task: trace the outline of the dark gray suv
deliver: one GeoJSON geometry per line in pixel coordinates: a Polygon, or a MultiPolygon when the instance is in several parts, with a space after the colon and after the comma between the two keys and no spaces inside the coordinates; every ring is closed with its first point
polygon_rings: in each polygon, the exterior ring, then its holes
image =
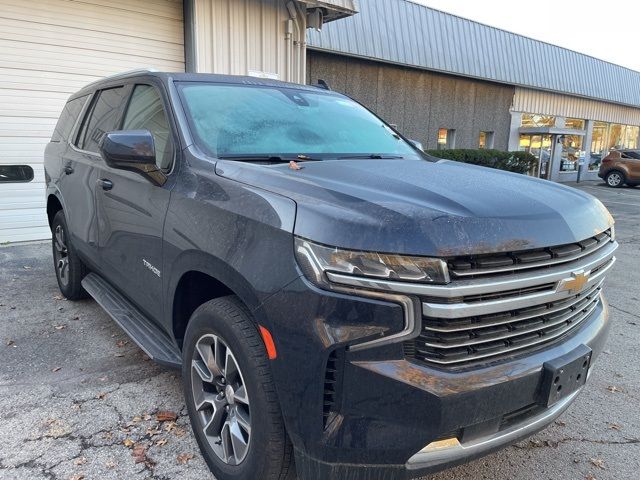
{"type": "Polygon", "coordinates": [[[543,428],[564,411],[583,387],[610,328],[601,288],[617,247],[612,218],[600,201],[579,191],[537,179],[430,157],[357,102],[324,88],[244,77],[138,72],[108,78],[85,87],[69,99],[46,151],[47,211],[52,232],[55,269],[60,289],[70,301],[90,294],[151,358],[182,371],[185,398],[195,435],[206,460],[217,479],[369,479],[410,478],[486,454],[543,428]]]}

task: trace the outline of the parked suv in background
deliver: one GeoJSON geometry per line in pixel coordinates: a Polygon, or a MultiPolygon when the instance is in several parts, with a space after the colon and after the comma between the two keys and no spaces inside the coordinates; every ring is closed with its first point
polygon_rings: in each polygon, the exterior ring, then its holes
{"type": "Polygon", "coordinates": [[[640,184],[640,150],[613,150],[602,160],[599,171],[598,176],[605,180],[606,184],[610,187],[618,188],[624,185],[633,186],[640,184]]]}
{"type": "Polygon", "coordinates": [[[52,232],[56,276],[62,293],[71,300],[90,294],[154,360],[182,370],[185,399],[196,439],[216,479],[307,479],[410,478],[475,458],[527,436],[549,424],[576,398],[604,344],[610,324],[601,288],[617,247],[611,215],[598,200],[577,190],[530,177],[431,158],[354,100],[322,88],[244,77],[146,72],[125,74],[93,83],[70,97],[46,151],[47,211],[52,232]]]}

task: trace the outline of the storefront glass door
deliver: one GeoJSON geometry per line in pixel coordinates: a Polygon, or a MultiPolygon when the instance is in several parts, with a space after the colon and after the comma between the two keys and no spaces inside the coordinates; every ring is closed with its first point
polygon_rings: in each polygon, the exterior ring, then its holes
{"type": "Polygon", "coordinates": [[[525,151],[532,154],[538,159],[539,165],[537,174],[541,178],[549,178],[553,149],[553,135],[546,134],[542,135],[535,135],[521,134],[520,137],[519,147],[520,151],[525,151]]]}

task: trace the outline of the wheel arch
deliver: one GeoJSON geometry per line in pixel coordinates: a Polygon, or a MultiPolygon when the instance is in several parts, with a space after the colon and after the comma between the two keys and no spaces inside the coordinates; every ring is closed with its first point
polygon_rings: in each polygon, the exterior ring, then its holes
{"type": "Polygon", "coordinates": [[[49,228],[52,225],[53,219],[58,211],[64,210],[63,205],[59,197],[55,194],[52,193],[48,195],[47,200],[46,211],[48,220],[49,228]]]}
{"type": "Polygon", "coordinates": [[[216,298],[229,295],[235,295],[253,313],[260,304],[259,298],[247,280],[238,272],[217,258],[202,252],[194,252],[179,261],[180,268],[174,268],[169,287],[169,303],[166,310],[170,315],[170,321],[171,333],[181,349],[182,343],[189,320],[194,311],[201,305],[216,298]]]}

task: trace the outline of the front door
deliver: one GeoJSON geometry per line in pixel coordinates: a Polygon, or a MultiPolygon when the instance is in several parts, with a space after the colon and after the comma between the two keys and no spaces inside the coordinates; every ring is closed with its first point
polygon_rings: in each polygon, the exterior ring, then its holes
{"type": "Polygon", "coordinates": [[[554,136],[547,134],[538,135],[520,134],[520,150],[522,150],[532,154],[538,159],[538,177],[546,179],[550,178],[551,168],[553,157],[554,136]]]}
{"type": "MultiPolygon", "coordinates": [[[[163,225],[169,203],[172,183],[168,181],[162,185],[155,184],[148,178],[133,172],[112,168],[103,163],[99,176],[100,185],[96,192],[98,215],[99,248],[101,255],[103,272],[107,279],[130,298],[152,318],[160,319],[162,315],[162,287],[163,225]]],[[[156,160],[159,167],[169,178],[175,155],[174,140],[160,91],[157,86],[139,84],[134,86],[129,103],[123,115],[121,130],[149,130],[154,137],[156,160]]]]}

